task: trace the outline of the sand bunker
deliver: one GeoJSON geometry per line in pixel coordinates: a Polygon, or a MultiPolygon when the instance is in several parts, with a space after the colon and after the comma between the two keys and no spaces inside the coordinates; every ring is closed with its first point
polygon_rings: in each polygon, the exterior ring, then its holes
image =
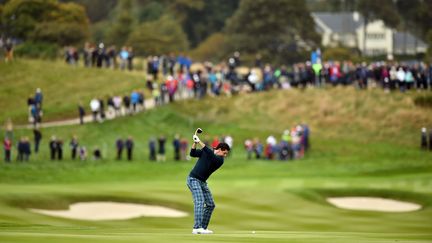
{"type": "Polygon", "coordinates": [[[327,198],[327,201],[337,207],[345,209],[358,210],[378,211],[387,212],[407,212],[419,210],[422,206],[414,203],[399,201],[390,199],[367,197],[336,197],[334,198],[327,198]]]}
{"type": "Polygon", "coordinates": [[[158,206],[128,203],[106,202],[86,202],[84,203],[79,203],[71,204],[68,210],[51,210],[33,209],[29,209],[30,211],[46,215],[73,219],[97,221],[98,220],[123,220],[141,217],[184,217],[188,215],[187,213],[166,207],[158,206]]]}

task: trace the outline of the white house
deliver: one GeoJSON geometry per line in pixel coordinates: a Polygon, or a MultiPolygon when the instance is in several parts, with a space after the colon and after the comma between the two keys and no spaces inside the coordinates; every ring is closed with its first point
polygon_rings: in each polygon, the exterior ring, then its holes
{"type": "Polygon", "coordinates": [[[322,45],[332,47],[340,45],[352,48],[356,48],[364,54],[369,56],[378,55],[407,54],[426,53],[427,45],[422,41],[410,34],[398,32],[386,26],[382,20],[375,20],[367,24],[366,39],[364,43],[364,18],[357,12],[314,12],[311,17],[314,19],[317,32],[322,35],[322,45]]]}

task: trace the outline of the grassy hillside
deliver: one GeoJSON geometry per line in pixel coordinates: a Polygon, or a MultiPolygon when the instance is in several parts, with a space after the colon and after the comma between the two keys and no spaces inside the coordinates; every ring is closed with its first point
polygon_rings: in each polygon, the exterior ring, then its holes
{"type": "Polygon", "coordinates": [[[100,97],[105,99],[109,95],[120,95],[129,94],[134,89],[145,89],[144,73],[140,72],[124,72],[117,70],[90,68],[85,68],[81,66],[74,67],[61,62],[34,60],[18,59],[11,63],[0,62],[0,108],[3,112],[0,115],[0,121],[4,121],[9,117],[16,123],[22,124],[27,122],[27,98],[34,95],[36,88],[41,88],[44,95],[43,110],[44,114],[43,121],[56,120],[64,118],[77,118],[77,106],[80,100],[88,111],[90,100],[94,97],[100,97]]]}
{"type": "MultiPolygon", "coordinates": [[[[172,242],[431,242],[432,236],[432,152],[420,151],[420,127],[432,125],[432,112],[415,106],[411,98],[418,94],[385,94],[379,90],[363,92],[345,88],[323,90],[304,90],[276,91],[225,98],[183,101],[133,116],[96,124],[51,128],[44,128],[41,152],[32,156],[30,163],[0,164],[0,242],[172,242]],[[210,226],[217,234],[206,236],[194,236],[190,234],[193,221],[192,197],[185,184],[187,174],[195,161],[174,162],[171,143],[174,134],[178,133],[189,139],[196,126],[204,129],[203,140],[210,140],[216,135],[231,134],[234,139],[233,153],[222,167],[208,181],[217,205],[210,226]],[[50,217],[29,212],[26,208],[64,209],[72,202],[97,200],[121,201],[164,205],[189,212],[189,217],[173,219],[144,217],[132,220],[91,222],[50,217]],[[263,141],[271,133],[279,139],[282,131],[300,122],[310,124],[312,149],[304,159],[289,162],[258,160],[247,161],[242,146],[244,139],[257,137],[263,141]],[[352,211],[335,208],[326,202],[326,196],[377,196],[420,203],[423,207],[420,211],[405,213],[387,213],[367,211],[352,211]],[[103,149],[104,160],[71,161],[67,144],[73,134],[78,135],[81,143],[91,150],[96,146],[103,149]],[[136,142],[135,159],[131,162],[115,160],[114,142],[116,138],[132,135],[136,142]],[[150,162],[148,158],[148,138],[162,134],[167,136],[167,161],[162,163],[150,162]],[[48,155],[48,141],[52,134],[65,140],[65,161],[50,161],[48,155]]],[[[32,136],[30,130],[15,130],[15,137],[32,136]]]]}

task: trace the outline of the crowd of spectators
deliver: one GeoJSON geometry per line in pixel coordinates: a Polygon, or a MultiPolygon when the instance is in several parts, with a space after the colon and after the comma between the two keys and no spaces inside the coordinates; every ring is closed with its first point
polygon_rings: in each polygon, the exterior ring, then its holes
{"type": "MultiPolygon", "coordinates": [[[[107,148],[102,149],[98,146],[94,146],[90,155],[89,153],[85,145],[81,144],[77,136],[73,135],[70,140],[69,144],[70,156],[64,156],[64,147],[65,143],[63,139],[53,134],[47,144],[49,151],[49,158],[53,161],[59,161],[66,159],[86,161],[91,156],[91,160],[99,160],[106,156],[109,152],[107,148]]],[[[3,141],[4,161],[10,163],[13,159],[13,148],[15,147],[16,153],[16,161],[29,161],[31,153],[38,154],[41,148],[39,148],[42,138],[42,133],[39,127],[33,130],[34,138],[34,150],[32,150],[29,138],[25,136],[20,137],[20,138],[15,146],[13,140],[13,132],[6,133],[3,141]]],[[[152,137],[149,140],[148,145],[149,161],[163,162],[166,161],[166,145],[167,139],[164,135],[160,135],[158,138],[152,137]]],[[[132,136],[129,136],[125,139],[120,137],[115,140],[114,149],[115,147],[115,160],[122,160],[124,151],[126,154],[126,158],[129,162],[133,160],[133,152],[135,147],[135,143],[132,136]]],[[[173,154],[172,159],[175,161],[187,161],[191,159],[188,154],[189,144],[187,139],[183,138],[178,134],[174,134],[172,141],[173,154]]],[[[146,151],[144,147],[140,147],[140,152],[146,151]]]]}
{"type": "MultiPolygon", "coordinates": [[[[358,89],[381,88],[386,92],[396,91],[405,92],[409,90],[432,90],[432,65],[421,62],[403,62],[387,61],[355,63],[347,61],[304,62],[278,66],[264,63],[258,54],[253,66],[248,66],[243,63],[239,52],[235,52],[226,61],[215,64],[209,62],[195,63],[188,57],[181,54],[176,56],[172,53],[159,56],[150,56],[146,58],[145,72],[146,88],[151,95],[154,105],[158,106],[182,98],[195,98],[200,99],[206,96],[234,95],[239,93],[267,91],[273,89],[284,89],[313,87],[322,88],[327,86],[350,85],[358,89]]],[[[133,55],[131,47],[123,47],[118,54],[114,45],[106,49],[102,42],[97,46],[87,43],[79,53],[76,48],[68,47],[66,53],[76,53],[66,55],[68,61],[74,56],[78,56],[71,64],[76,64],[81,55],[86,67],[94,66],[99,67],[121,68],[129,65],[133,66],[133,55]]],[[[109,111],[116,116],[120,114],[131,114],[137,111],[136,107],[145,108],[144,101],[144,90],[139,90],[129,95],[109,97],[106,101],[109,111]]],[[[94,121],[103,121],[105,114],[104,100],[99,98],[91,101],[90,109],[94,116],[94,121]]],[[[80,104],[79,109],[81,120],[85,113],[84,107],[80,104]]]]}
{"type": "Polygon", "coordinates": [[[133,48],[129,46],[123,46],[119,52],[117,51],[115,46],[113,45],[106,47],[104,43],[100,43],[97,45],[87,42],[86,42],[82,50],[78,50],[75,46],[69,46],[65,47],[65,62],[71,65],[78,65],[81,56],[82,60],[85,67],[109,68],[114,69],[119,68],[123,70],[133,70],[133,63],[134,55],[133,48]]]}
{"type": "MultiPolygon", "coordinates": [[[[200,99],[206,96],[217,96],[224,95],[229,96],[245,92],[257,92],[275,89],[284,89],[314,87],[319,88],[327,86],[352,85],[359,89],[381,88],[386,92],[396,91],[405,92],[409,90],[432,90],[432,64],[428,65],[422,62],[382,62],[361,63],[330,61],[312,63],[308,61],[291,65],[276,66],[264,63],[258,55],[253,66],[248,67],[243,64],[239,52],[235,52],[226,62],[215,64],[210,62],[194,63],[188,56],[170,54],[158,56],[148,56],[146,64],[146,86],[156,106],[175,101],[180,98],[195,98],[200,99]]],[[[65,53],[66,62],[77,66],[81,58],[85,67],[97,67],[116,68],[132,70],[134,56],[132,47],[122,47],[118,54],[114,45],[106,48],[102,42],[98,46],[87,42],[81,52],[73,47],[67,47],[65,53]]],[[[284,132],[285,138],[276,144],[270,136],[264,147],[258,139],[248,139],[245,143],[249,159],[253,153],[256,158],[278,159],[292,159],[301,158],[309,146],[295,140],[303,141],[305,130],[301,124],[299,127],[304,129],[296,132],[301,135],[293,136],[293,130],[284,132]]],[[[146,109],[145,104],[144,90],[134,90],[130,94],[110,96],[105,98],[93,98],[89,104],[94,121],[103,121],[107,115],[114,117],[121,115],[133,114],[146,109]]],[[[28,98],[27,102],[29,114],[29,122],[34,124],[35,138],[42,119],[42,111],[43,95],[39,87],[35,93],[28,98]]],[[[151,160],[161,161],[165,160],[164,138],[160,137],[149,140],[149,152],[151,160]]],[[[183,151],[182,141],[175,140],[175,158],[185,159],[187,155],[183,151]]],[[[52,149],[51,158],[62,159],[62,142],[57,140],[56,149],[52,149]]],[[[85,108],[81,102],[78,107],[81,124],[84,124],[85,108]]],[[[86,149],[76,146],[74,159],[78,153],[81,158],[86,157],[86,149]]],[[[12,146],[5,142],[5,151],[12,146]]],[[[29,143],[28,139],[22,138],[24,144],[29,143]]],[[[39,142],[35,141],[35,148],[39,147],[39,142]]]]}
{"type": "Polygon", "coordinates": [[[283,161],[299,159],[303,158],[305,154],[310,148],[310,128],[305,124],[301,124],[294,126],[290,129],[285,130],[282,134],[279,143],[276,136],[270,135],[266,138],[265,145],[257,138],[251,139],[246,139],[244,142],[244,146],[248,160],[253,158],[258,159],[275,160],[277,159],[283,161]]]}

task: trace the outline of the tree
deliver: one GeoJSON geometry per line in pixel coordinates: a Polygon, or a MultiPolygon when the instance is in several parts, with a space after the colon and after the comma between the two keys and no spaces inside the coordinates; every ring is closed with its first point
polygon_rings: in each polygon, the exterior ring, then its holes
{"type": "Polygon", "coordinates": [[[90,0],[92,1],[86,0],[60,0],[60,2],[73,2],[81,5],[85,7],[86,13],[92,24],[103,20],[107,18],[108,18],[109,14],[114,7],[115,9],[115,6],[117,2],[117,0],[90,0]]]}
{"type": "Polygon", "coordinates": [[[88,37],[89,31],[89,21],[86,15],[83,7],[74,3],[59,3],[54,0],[11,0],[4,6],[2,18],[6,31],[6,35],[12,36],[24,40],[31,40],[37,42],[46,42],[55,43],[61,45],[76,44],[88,37]]]}
{"type": "Polygon", "coordinates": [[[168,4],[169,13],[173,15],[176,20],[183,24],[186,19],[188,16],[188,12],[192,9],[200,10],[203,9],[204,5],[204,0],[166,0],[164,1],[169,3],[168,4]]]}
{"type": "Polygon", "coordinates": [[[187,36],[182,29],[179,23],[170,16],[164,14],[159,20],[144,23],[137,27],[130,35],[127,41],[127,45],[133,46],[136,54],[143,55],[160,55],[172,52],[178,52],[187,50],[188,44],[187,36]]]}
{"type": "Polygon", "coordinates": [[[190,9],[185,20],[184,19],[183,27],[188,36],[190,42],[192,47],[197,46],[200,42],[204,41],[207,37],[214,33],[221,31],[225,25],[225,21],[233,14],[238,7],[239,3],[239,0],[206,0],[204,5],[202,9],[190,9]]]}
{"type": "Polygon", "coordinates": [[[119,11],[116,19],[110,31],[108,32],[107,37],[108,42],[119,46],[124,45],[133,29],[134,21],[133,16],[131,13],[133,8],[133,4],[132,0],[123,0],[118,2],[119,6],[119,11]]]}
{"type": "Polygon", "coordinates": [[[232,17],[227,21],[226,30],[227,37],[229,38],[228,42],[232,51],[237,50],[247,54],[261,53],[264,59],[270,59],[276,62],[296,61],[300,58],[299,54],[309,46],[317,45],[319,42],[319,37],[314,28],[314,23],[306,6],[304,1],[300,0],[287,1],[283,0],[274,0],[270,1],[262,0],[242,0],[239,7],[232,17]]]}
{"type": "Polygon", "coordinates": [[[428,49],[426,54],[426,58],[429,63],[432,63],[432,28],[431,31],[430,29],[426,35],[426,42],[428,45],[428,49]]]}
{"type": "Polygon", "coordinates": [[[217,32],[218,33],[214,33],[204,40],[205,41],[200,42],[199,46],[192,51],[191,54],[194,60],[202,61],[206,61],[210,60],[216,62],[222,60],[224,57],[224,51],[226,44],[226,39],[223,33],[217,32]]]}
{"type": "Polygon", "coordinates": [[[7,2],[3,9],[2,20],[5,26],[5,31],[6,35],[26,40],[31,33],[37,24],[38,23],[49,21],[50,13],[56,10],[56,1],[31,0],[26,1],[24,0],[12,0],[7,2]]]}
{"type": "Polygon", "coordinates": [[[406,30],[413,30],[414,34],[421,38],[426,39],[428,31],[429,31],[432,25],[432,0],[420,0],[402,1],[400,0],[395,2],[396,7],[399,13],[402,18],[402,28],[406,30]]]}

